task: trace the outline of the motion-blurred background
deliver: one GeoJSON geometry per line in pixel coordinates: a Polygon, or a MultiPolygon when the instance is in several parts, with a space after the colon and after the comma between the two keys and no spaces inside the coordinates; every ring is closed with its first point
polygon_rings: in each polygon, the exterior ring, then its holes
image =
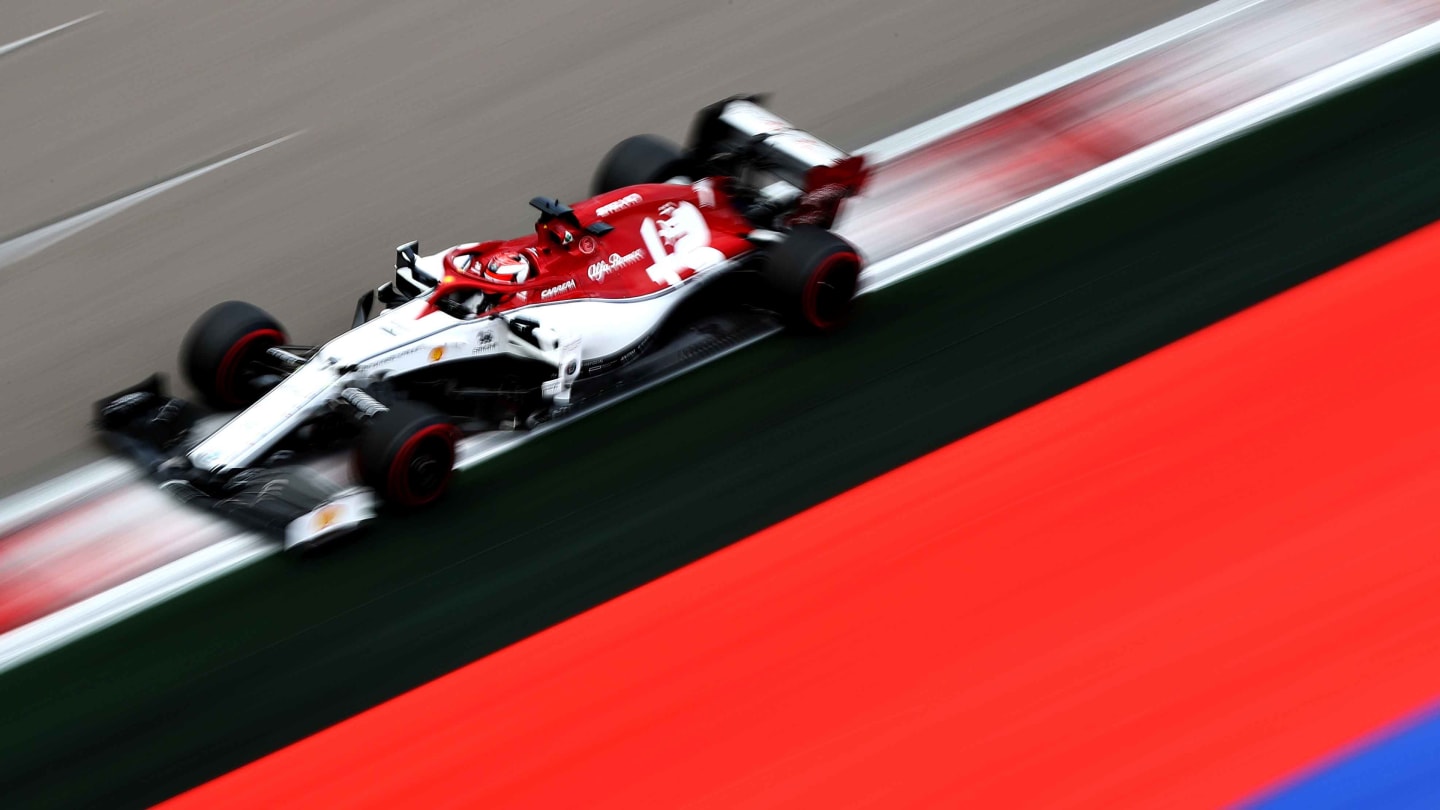
{"type": "Polygon", "coordinates": [[[1017,1],[665,2],[21,2],[0,6],[0,377],[0,738],[0,802],[8,806],[137,806],[164,800],[277,751],[282,753],[185,799],[191,806],[396,805],[1211,806],[1255,799],[1376,807],[1388,795],[1431,807],[1434,754],[1370,794],[1341,791],[1329,766],[1428,717],[1440,661],[1430,648],[1440,567],[1422,540],[1434,534],[1435,435],[1420,416],[1433,401],[1423,265],[1433,233],[1393,244],[1440,218],[1440,120],[1432,102],[1440,5],[1432,0],[1017,1]],[[737,92],[767,92],[777,113],[845,149],[873,148],[877,179],[841,228],[904,281],[865,298],[856,327],[829,341],[769,340],[469,471],[448,503],[316,557],[294,560],[103,468],[86,420],[94,398],[173,365],[179,337],[200,310],[229,297],[265,306],[302,339],[329,336],[349,323],[355,296],[389,277],[393,246],[416,237],[429,249],[527,229],[532,195],[582,198],[596,161],[619,138],[646,131],[681,138],[696,108],[737,92]]]}

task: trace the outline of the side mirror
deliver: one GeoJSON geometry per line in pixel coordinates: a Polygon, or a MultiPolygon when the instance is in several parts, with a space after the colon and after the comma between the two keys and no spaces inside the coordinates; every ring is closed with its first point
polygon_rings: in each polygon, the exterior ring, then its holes
{"type": "Polygon", "coordinates": [[[396,251],[395,267],[397,271],[403,268],[414,270],[416,265],[416,261],[418,254],[418,240],[397,246],[396,251]]]}
{"type": "Polygon", "coordinates": [[[374,291],[368,291],[360,297],[357,303],[355,311],[353,316],[351,328],[357,328],[367,321],[374,301],[374,291]]]}
{"type": "Polygon", "coordinates": [[[436,287],[440,281],[417,267],[418,249],[418,240],[400,245],[396,249],[395,269],[396,273],[396,281],[395,286],[397,290],[404,290],[414,288],[421,290],[436,287]]]}

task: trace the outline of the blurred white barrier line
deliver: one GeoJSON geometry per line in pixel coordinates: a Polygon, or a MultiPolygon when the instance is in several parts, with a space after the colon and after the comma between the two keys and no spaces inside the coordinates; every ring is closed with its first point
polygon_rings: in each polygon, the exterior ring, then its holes
{"type": "Polygon", "coordinates": [[[139,471],[130,463],[118,458],[108,458],[57,477],[13,497],[0,501],[0,538],[52,514],[105,493],[139,477],[139,471]]]}
{"type": "Polygon", "coordinates": [[[61,646],[80,636],[100,629],[275,552],[274,542],[251,533],[227,539],[142,575],[95,596],[58,611],[0,636],[0,673],[61,646]]]}
{"type": "Polygon", "coordinates": [[[996,93],[884,138],[856,151],[879,162],[888,161],[928,143],[938,140],[989,118],[1087,78],[1128,60],[1155,50],[1273,0],[1221,0],[1202,8],[996,93]]]}
{"type": "Polygon", "coordinates": [[[141,189],[116,199],[0,243],[0,269],[28,258],[77,233],[119,214],[128,209],[162,193],[303,134],[302,130],[278,138],[141,189]]]}
{"type": "Polygon", "coordinates": [[[875,291],[1064,210],[1077,205],[1321,99],[1330,96],[1440,50],[1440,23],[1434,23],[1298,80],[1262,96],[986,216],[872,264],[861,282],[861,293],[875,291]]]}
{"type": "Polygon", "coordinates": [[[102,13],[100,10],[92,13],[10,43],[0,46],[0,57],[11,52],[91,19],[102,13]]]}
{"type": "MultiPolygon", "coordinates": [[[[1440,24],[1434,24],[1336,65],[1226,113],[894,256],[878,258],[862,277],[861,292],[873,292],[1036,221],[1322,97],[1334,93],[1436,49],[1440,42],[1440,24]]],[[[280,550],[278,544],[240,534],[68,608],[0,636],[0,672],[280,550]]],[[[1188,35],[1271,0],[1224,0],[1024,83],[858,150],[883,161],[941,139],[968,125],[1085,78],[1105,68],[1188,35]]],[[[462,445],[458,465],[464,470],[505,452],[547,431],[473,438],[462,445]]],[[[33,514],[37,503],[68,503],[60,490],[41,486],[0,503],[0,515],[33,514]],[[11,503],[18,500],[31,503],[31,513],[11,503]]]]}

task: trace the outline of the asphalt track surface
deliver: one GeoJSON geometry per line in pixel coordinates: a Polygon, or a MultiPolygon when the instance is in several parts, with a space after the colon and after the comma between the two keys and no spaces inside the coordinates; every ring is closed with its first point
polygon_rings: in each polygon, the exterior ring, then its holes
{"type": "Polygon", "coordinates": [[[149,0],[25,0],[0,7],[0,41],[10,42],[99,10],[100,16],[0,57],[0,242],[215,160],[299,131],[295,138],[156,196],[0,271],[0,378],[8,382],[0,402],[0,491],[12,490],[99,454],[85,427],[89,402],[159,369],[173,372],[177,341],[197,312],[226,297],[253,300],[278,315],[298,340],[319,339],[347,326],[355,297],[388,277],[393,246],[414,237],[433,247],[524,231],[534,219],[525,202],[536,194],[583,197],[595,162],[616,139],[645,130],[680,138],[694,109],[736,92],[773,92],[776,110],[844,147],[858,146],[1202,6],[1200,0],[1015,0],[843,0],[821,3],[792,0],[621,0],[587,4],[569,0],[431,0],[322,3],[149,0]]]}
{"type": "Polygon", "coordinates": [[[772,340],[532,444],[465,476],[450,505],[312,559],[271,559],[0,677],[0,707],[8,732],[0,743],[0,792],[23,804],[143,804],[199,783],[611,598],[873,477],[1440,217],[1440,112],[1415,103],[1434,84],[1431,64],[1225,148],[868,299],[856,327],[833,340],[772,340]]]}

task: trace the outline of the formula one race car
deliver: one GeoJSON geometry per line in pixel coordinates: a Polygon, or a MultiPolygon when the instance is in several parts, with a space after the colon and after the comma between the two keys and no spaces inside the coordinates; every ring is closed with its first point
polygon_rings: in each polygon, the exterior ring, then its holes
{"type": "Polygon", "coordinates": [[[352,329],[320,346],[293,345],[279,324],[256,306],[231,300],[203,314],[183,341],[182,370],[213,411],[239,413],[227,419],[164,393],[159,377],[97,403],[97,423],[111,443],[138,459],[170,492],[285,539],[287,547],[313,543],[354,529],[375,516],[379,499],[400,509],[426,506],[446,491],[462,437],[487,431],[524,430],[567,417],[778,328],[827,333],[848,320],[862,264],[857,250],[830,230],[844,200],[860,191],[867,175],[862,161],[795,129],[749,97],[734,97],[700,112],[685,150],[652,135],[632,136],[611,149],[595,173],[592,198],[572,205],[539,196],[530,202],[540,212],[534,232],[515,239],[467,244],[424,257],[413,242],[398,248],[394,280],[360,297],[352,329]],[[351,449],[360,484],[323,476],[305,463],[340,449],[351,449]]]}

